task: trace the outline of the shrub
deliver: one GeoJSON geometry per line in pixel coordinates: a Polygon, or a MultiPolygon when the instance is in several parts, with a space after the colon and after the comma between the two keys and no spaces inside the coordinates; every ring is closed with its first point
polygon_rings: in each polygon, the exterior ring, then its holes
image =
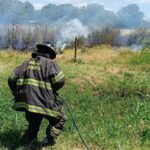
{"type": "Polygon", "coordinates": [[[142,97],[144,97],[148,94],[150,94],[150,80],[148,79],[135,79],[134,75],[131,73],[125,72],[122,76],[116,75],[112,75],[106,80],[105,84],[101,85],[99,89],[99,94],[102,95],[107,95],[114,96],[119,99],[119,97],[129,97],[135,95],[142,97]]]}
{"type": "Polygon", "coordinates": [[[148,38],[144,38],[143,43],[143,50],[147,48],[149,48],[150,50],[150,37],[146,37],[148,38]]]}
{"type": "Polygon", "coordinates": [[[116,30],[111,27],[108,27],[108,26],[100,30],[96,30],[91,33],[88,37],[88,41],[90,44],[91,45],[95,45],[104,44],[113,45],[117,42],[116,41],[117,36],[118,38],[119,30],[116,30]]]}
{"type": "Polygon", "coordinates": [[[143,40],[148,37],[150,37],[150,34],[149,29],[145,28],[139,28],[141,29],[136,29],[132,31],[129,35],[128,40],[128,45],[137,44],[142,44],[143,40]]]}
{"type": "Polygon", "coordinates": [[[131,57],[131,59],[129,61],[130,64],[135,65],[141,65],[145,64],[149,65],[150,61],[150,53],[149,49],[146,49],[144,50],[140,53],[136,53],[132,56],[134,57],[131,57]]]}

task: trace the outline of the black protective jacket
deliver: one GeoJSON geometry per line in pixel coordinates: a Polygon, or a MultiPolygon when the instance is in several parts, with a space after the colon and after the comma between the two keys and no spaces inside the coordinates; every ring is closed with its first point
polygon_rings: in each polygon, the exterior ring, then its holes
{"type": "Polygon", "coordinates": [[[46,55],[32,54],[32,58],[24,62],[14,70],[13,74],[9,77],[8,82],[10,88],[15,97],[15,102],[13,107],[15,110],[22,111],[27,111],[41,114],[54,117],[58,117],[60,113],[61,109],[59,102],[56,99],[54,93],[58,91],[59,89],[63,87],[64,83],[64,76],[60,68],[56,63],[56,62],[52,60],[46,55]]]}

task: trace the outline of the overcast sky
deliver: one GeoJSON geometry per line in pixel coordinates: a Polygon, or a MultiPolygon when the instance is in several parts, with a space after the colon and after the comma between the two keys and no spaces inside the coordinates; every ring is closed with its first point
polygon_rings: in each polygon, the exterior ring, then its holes
{"type": "Polygon", "coordinates": [[[98,3],[104,6],[105,8],[113,11],[116,12],[122,7],[132,3],[135,3],[139,5],[141,11],[143,11],[145,15],[145,18],[150,20],[150,0],[19,0],[23,2],[28,1],[32,3],[34,5],[35,9],[40,9],[45,5],[49,4],[50,3],[59,5],[60,4],[72,4],[76,6],[77,6],[81,7],[80,6],[92,3],[98,3]]]}

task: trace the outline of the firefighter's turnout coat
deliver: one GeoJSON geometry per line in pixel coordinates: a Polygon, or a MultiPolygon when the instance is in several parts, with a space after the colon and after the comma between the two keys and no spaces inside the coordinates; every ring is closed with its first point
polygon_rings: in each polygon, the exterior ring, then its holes
{"type": "Polygon", "coordinates": [[[9,86],[11,90],[14,95],[15,102],[13,107],[15,110],[22,111],[28,111],[34,113],[42,114],[48,116],[54,117],[58,117],[60,114],[62,107],[60,107],[60,104],[55,97],[54,93],[58,91],[59,89],[63,87],[64,83],[64,76],[60,68],[56,63],[56,62],[48,57],[48,55],[42,55],[34,53],[33,53],[31,58],[28,60],[24,62],[14,70],[13,74],[9,77],[8,82],[9,86]]]}

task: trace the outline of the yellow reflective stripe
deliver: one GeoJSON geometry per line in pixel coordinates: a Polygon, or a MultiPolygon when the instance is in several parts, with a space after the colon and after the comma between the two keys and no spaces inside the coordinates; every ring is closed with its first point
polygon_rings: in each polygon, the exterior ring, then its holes
{"type": "Polygon", "coordinates": [[[27,64],[32,65],[40,65],[40,63],[39,62],[31,61],[27,64]]]}
{"type": "Polygon", "coordinates": [[[40,66],[30,66],[30,64],[27,68],[27,69],[36,70],[40,70],[40,66]]]}
{"type": "Polygon", "coordinates": [[[50,116],[54,117],[58,117],[60,113],[53,110],[47,108],[43,108],[41,107],[28,104],[27,104],[23,102],[18,102],[14,104],[13,108],[16,109],[24,108],[30,112],[37,113],[50,116]]]}
{"type": "Polygon", "coordinates": [[[33,79],[18,79],[17,81],[17,85],[30,85],[39,87],[49,89],[47,90],[51,90],[51,84],[47,82],[37,80],[33,79]]]}
{"type": "Polygon", "coordinates": [[[61,70],[60,73],[56,76],[53,78],[51,79],[53,80],[51,80],[53,84],[61,80],[64,76],[63,72],[61,70]]]}
{"type": "Polygon", "coordinates": [[[54,127],[52,127],[51,131],[55,133],[56,134],[58,134],[62,131],[54,127]]]}

